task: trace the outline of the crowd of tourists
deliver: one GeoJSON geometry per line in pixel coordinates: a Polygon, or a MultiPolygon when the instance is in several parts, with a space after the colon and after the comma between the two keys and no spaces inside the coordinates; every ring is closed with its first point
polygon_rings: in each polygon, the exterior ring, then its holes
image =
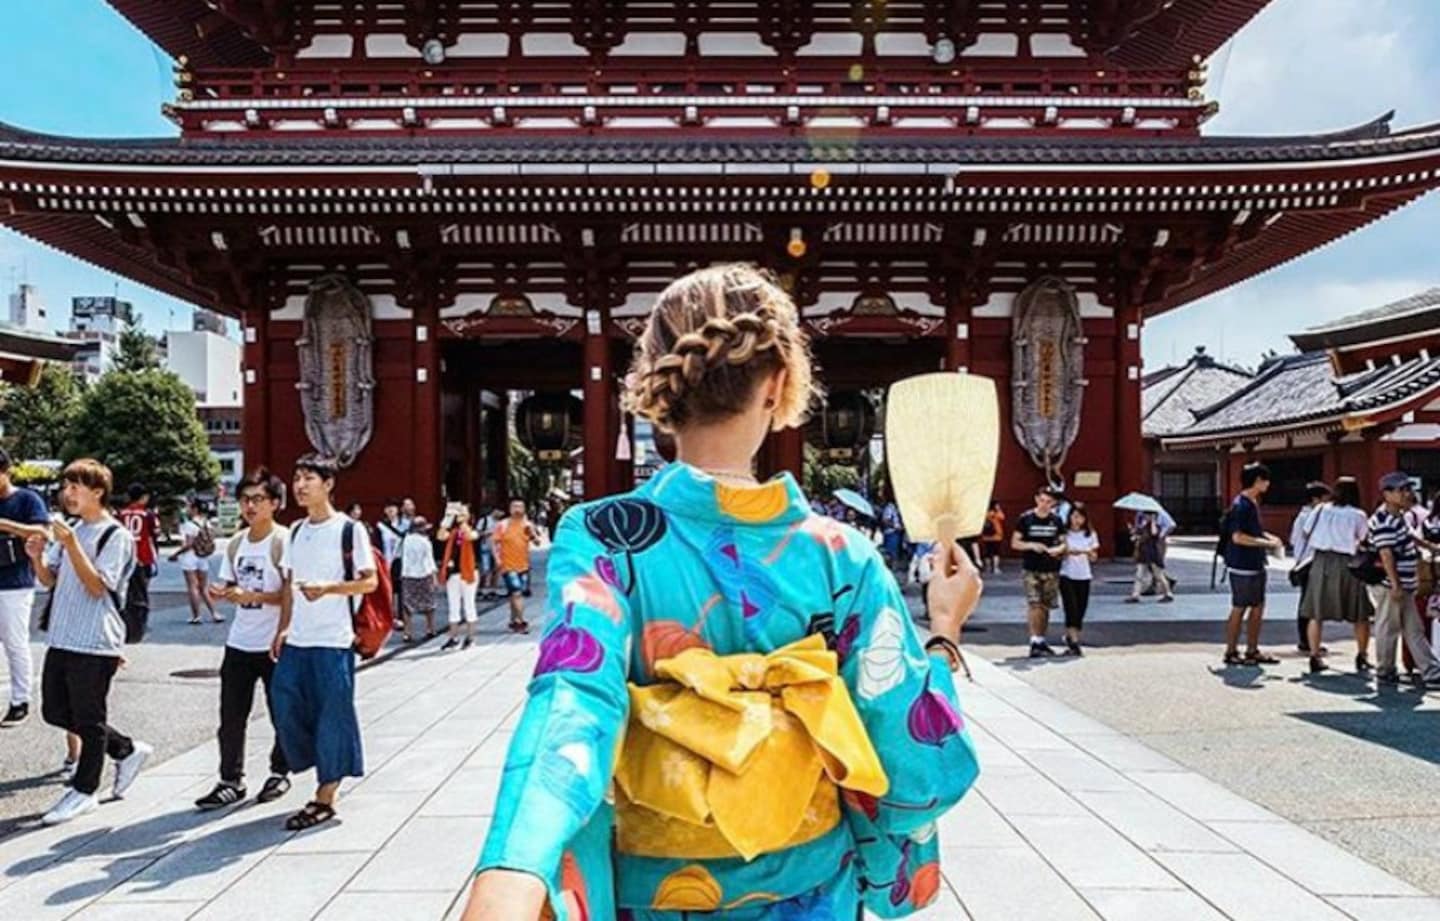
{"type": "MultiPolygon", "coordinates": [[[[339,782],[363,774],[364,764],[354,693],[357,612],[384,595],[378,607],[410,643],[412,619],[424,618],[427,638],[435,635],[435,588],[447,590],[450,636],[443,648],[470,646],[481,584],[492,572],[510,597],[512,630],[529,630],[522,613],[529,587],[530,551],[542,538],[518,499],[482,529],[470,523],[466,506],[452,504],[435,535],[410,499],[387,504],[375,529],[333,506],[338,467],[328,458],[311,455],[296,461],[289,490],[302,517],[288,529],[276,519],[287,503],[287,482],[261,467],[241,480],[236,494],[244,527],[222,543],[202,501],[187,502],[177,544],[168,557],[183,573],[192,624],[227,621],[220,605],[233,606],[219,671],[218,782],[194,804],[206,812],[237,804],[249,796],[244,777],[245,740],[257,685],[262,687],[275,734],[265,779],[254,799],[265,803],[288,794],[294,773],[315,769],[314,797],[285,821],[288,829],[308,828],[333,818],[339,782]],[[212,560],[219,557],[218,578],[212,579],[212,560]]],[[[112,471],[95,459],[79,459],[62,470],[56,514],[37,493],[10,482],[11,458],[0,449],[0,630],[11,686],[2,725],[12,727],[28,720],[34,693],[29,633],[37,585],[48,590],[39,620],[47,641],[40,681],[43,720],[65,732],[64,792],[41,822],[60,825],[97,808],[106,758],[115,763],[111,796],[122,798],[153,751],[150,745],[129,737],[108,721],[111,682],[125,661],[125,645],[143,640],[150,618],[149,586],[158,569],[162,528],[144,484],[131,484],[124,505],[112,513],[112,471]]]]}
{"type": "Polygon", "coordinates": [[[1435,592],[1435,558],[1440,555],[1440,489],[1432,495],[1427,508],[1408,474],[1396,471],[1381,478],[1377,487],[1382,500],[1368,513],[1362,504],[1360,485],[1353,477],[1342,476],[1331,485],[1316,481],[1307,486],[1308,505],[1297,514],[1289,536],[1295,563],[1289,579],[1301,589],[1297,618],[1297,648],[1308,655],[1311,674],[1328,670],[1322,630],[1325,621],[1352,624],[1357,648],[1354,664],[1356,673],[1373,672],[1378,683],[1395,684],[1401,680],[1401,663],[1416,683],[1440,690],[1440,636],[1434,628],[1440,616],[1440,595],[1435,592]],[[1373,638],[1376,660],[1371,664],[1368,651],[1373,638]]]}

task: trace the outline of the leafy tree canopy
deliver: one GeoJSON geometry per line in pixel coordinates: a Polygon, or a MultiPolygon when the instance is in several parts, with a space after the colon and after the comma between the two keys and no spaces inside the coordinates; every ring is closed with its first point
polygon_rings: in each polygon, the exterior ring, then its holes
{"type": "Polygon", "coordinates": [[[194,491],[212,489],[218,482],[220,468],[210,453],[204,428],[198,416],[192,391],[172,372],[154,369],[138,371],[112,371],[104,375],[85,395],[77,423],[63,453],[66,460],[93,455],[112,468],[118,492],[134,481],[143,481],[158,500],[170,500],[194,491]]]}
{"type": "Polygon", "coordinates": [[[0,387],[0,401],[5,421],[5,445],[16,460],[56,459],[62,456],[63,449],[70,438],[79,415],[85,387],[83,380],[67,365],[46,362],[42,365],[34,387],[7,384],[0,387]]]}

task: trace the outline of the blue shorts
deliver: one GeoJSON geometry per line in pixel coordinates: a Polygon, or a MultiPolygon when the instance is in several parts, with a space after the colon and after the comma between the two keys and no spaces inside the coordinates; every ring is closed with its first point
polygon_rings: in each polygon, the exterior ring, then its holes
{"type": "Polygon", "coordinates": [[[521,572],[513,572],[507,571],[502,574],[503,581],[507,594],[512,596],[527,593],[530,589],[530,575],[529,571],[521,572]]]}

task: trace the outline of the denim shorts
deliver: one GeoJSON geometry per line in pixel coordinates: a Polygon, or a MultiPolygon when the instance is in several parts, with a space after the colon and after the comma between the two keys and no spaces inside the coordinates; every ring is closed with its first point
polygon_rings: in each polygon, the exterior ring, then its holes
{"type": "Polygon", "coordinates": [[[529,571],[521,572],[506,571],[502,576],[507,595],[520,595],[530,590],[530,575],[529,571]]]}

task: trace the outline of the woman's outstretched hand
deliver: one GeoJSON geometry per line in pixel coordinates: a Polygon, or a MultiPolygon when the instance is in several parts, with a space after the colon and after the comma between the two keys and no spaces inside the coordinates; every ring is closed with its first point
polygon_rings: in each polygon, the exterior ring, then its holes
{"type": "Polygon", "coordinates": [[[927,588],[931,629],[935,635],[946,637],[958,644],[962,628],[978,604],[983,588],[983,582],[968,553],[957,542],[936,546],[934,570],[927,588]]]}
{"type": "Polygon", "coordinates": [[[493,869],[482,872],[474,879],[462,921],[532,921],[539,918],[548,898],[546,884],[536,876],[523,872],[493,869]]]}

